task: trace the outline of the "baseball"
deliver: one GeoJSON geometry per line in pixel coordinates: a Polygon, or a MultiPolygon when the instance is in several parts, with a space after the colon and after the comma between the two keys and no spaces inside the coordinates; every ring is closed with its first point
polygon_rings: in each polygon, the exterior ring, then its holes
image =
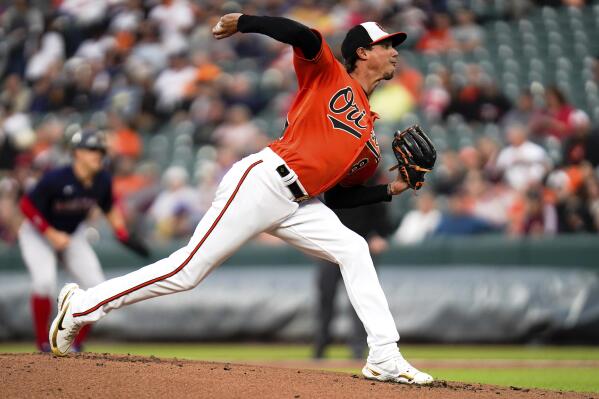
{"type": "Polygon", "coordinates": [[[221,21],[220,21],[216,24],[215,29],[215,31],[219,31],[223,29],[223,26],[221,21]]]}

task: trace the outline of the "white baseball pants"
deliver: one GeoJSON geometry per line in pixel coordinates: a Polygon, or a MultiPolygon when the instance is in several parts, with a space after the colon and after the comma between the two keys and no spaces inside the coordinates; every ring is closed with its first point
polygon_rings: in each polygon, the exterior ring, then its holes
{"type": "MultiPolygon", "coordinates": [[[[25,264],[30,273],[32,280],[32,294],[45,297],[55,295],[58,259],[56,251],[42,234],[28,221],[24,220],[18,232],[20,250],[25,264]]],[[[84,235],[85,226],[82,224],[70,237],[70,243],[62,253],[62,260],[66,269],[82,287],[92,287],[105,280],[99,260],[84,235]]]]}
{"type": "MultiPolygon", "coordinates": [[[[293,201],[293,196],[275,169],[285,162],[271,150],[267,148],[237,162],[225,176],[220,184],[211,207],[199,223],[187,246],[178,250],[166,258],[126,275],[106,281],[73,298],[72,306],[73,315],[78,322],[85,324],[97,321],[113,309],[151,298],[191,289],[198,285],[211,271],[222,263],[251,238],[262,232],[267,232],[284,240],[295,247],[307,253],[339,264],[350,300],[367,331],[370,351],[369,361],[377,362],[386,360],[398,353],[397,343],[399,336],[385,297],[378,280],[366,241],[343,225],[332,211],[318,200],[314,199],[299,204],[293,201]]],[[[294,182],[287,177],[286,183],[294,182]]]]}

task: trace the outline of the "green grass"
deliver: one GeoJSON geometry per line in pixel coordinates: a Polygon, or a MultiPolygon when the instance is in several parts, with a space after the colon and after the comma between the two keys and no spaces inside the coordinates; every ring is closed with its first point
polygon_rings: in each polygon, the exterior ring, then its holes
{"type": "MultiPolygon", "coordinates": [[[[139,355],[213,361],[265,361],[310,359],[311,347],[307,345],[253,344],[133,343],[90,343],[85,349],[92,352],[103,352],[139,355]]],[[[430,370],[437,379],[545,389],[587,392],[599,392],[599,367],[578,367],[574,368],[552,367],[534,368],[509,368],[436,368],[430,370]]],[[[442,360],[451,359],[492,360],[599,360],[599,347],[492,346],[413,345],[407,344],[401,348],[404,356],[411,360],[442,360]]],[[[0,344],[0,352],[32,352],[35,348],[30,344],[0,344]]],[[[345,346],[336,345],[329,348],[327,355],[332,358],[347,359],[350,354],[345,346]]],[[[340,371],[358,373],[356,369],[336,369],[340,371]]]]}
{"type": "Polygon", "coordinates": [[[484,368],[480,369],[436,369],[432,372],[436,378],[451,381],[457,381],[532,388],[538,388],[554,390],[588,392],[599,392],[599,368],[541,368],[499,369],[495,368],[489,369],[484,368]]]}
{"type": "MultiPolygon", "coordinates": [[[[223,344],[169,343],[92,343],[86,346],[86,350],[95,352],[128,353],[142,355],[152,355],[166,357],[176,357],[200,360],[270,360],[293,359],[309,359],[312,353],[310,345],[264,344],[245,344],[241,343],[223,344]]],[[[475,346],[467,345],[415,345],[407,344],[401,348],[405,358],[416,359],[474,359],[531,360],[599,360],[599,347],[553,346],[491,346],[479,345],[475,346]]],[[[34,351],[34,345],[26,343],[0,343],[0,352],[29,352],[34,351]]],[[[330,358],[349,358],[350,353],[347,347],[340,345],[332,345],[327,353],[330,358]]]]}

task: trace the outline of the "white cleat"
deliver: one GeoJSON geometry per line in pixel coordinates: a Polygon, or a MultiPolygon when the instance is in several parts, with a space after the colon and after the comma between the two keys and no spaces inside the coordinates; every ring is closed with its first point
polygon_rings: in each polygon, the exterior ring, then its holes
{"type": "Polygon", "coordinates": [[[75,338],[82,326],[75,323],[72,313],[69,311],[73,296],[80,290],[77,284],[71,283],[64,286],[60,292],[58,298],[58,313],[51,326],[49,333],[49,339],[52,353],[57,356],[64,356],[68,354],[75,338]]]}
{"type": "Polygon", "coordinates": [[[434,382],[433,377],[426,373],[420,371],[414,367],[399,353],[397,356],[384,362],[374,364],[367,362],[361,371],[366,378],[381,381],[388,381],[405,384],[425,385],[434,382]]]}

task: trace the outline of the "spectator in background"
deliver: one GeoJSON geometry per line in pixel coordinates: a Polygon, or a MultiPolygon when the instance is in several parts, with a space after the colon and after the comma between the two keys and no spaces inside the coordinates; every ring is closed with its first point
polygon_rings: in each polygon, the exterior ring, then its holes
{"type": "Polygon", "coordinates": [[[17,242],[17,233],[22,219],[17,204],[19,194],[19,186],[17,181],[11,178],[5,177],[0,177],[0,241],[9,244],[13,244],[17,242]]]}
{"type": "Polygon", "coordinates": [[[209,209],[214,198],[223,172],[221,171],[217,162],[209,161],[203,161],[196,171],[198,200],[197,203],[200,213],[204,214],[209,209]]]}
{"type": "Polygon", "coordinates": [[[451,30],[451,34],[458,48],[464,52],[469,52],[481,46],[484,39],[484,32],[480,25],[476,24],[475,19],[475,15],[470,9],[463,8],[456,11],[455,15],[456,19],[456,25],[451,30]]]}
{"type": "Polygon", "coordinates": [[[107,91],[109,88],[109,77],[104,70],[99,73],[98,66],[94,61],[87,61],[76,58],[68,66],[70,78],[66,83],[65,87],[64,100],[67,105],[80,112],[86,112],[100,110],[104,106],[107,95],[107,91]]]}
{"type": "Polygon", "coordinates": [[[123,73],[115,77],[112,83],[105,108],[111,113],[115,113],[119,115],[119,117],[128,121],[135,121],[139,118],[143,93],[140,87],[132,81],[133,77],[128,74],[123,73]]]}
{"type": "Polygon", "coordinates": [[[136,37],[135,36],[138,29],[144,18],[144,12],[142,2],[141,0],[125,0],[120,4],[113,6],[113,12],[109,27],[110,32],[112,32],[115,38],[117,52],[122,53],[126,53],[131,49],[135,42],[136,37]]]}
{"type": "Polygon", "coordinates": [[[31,98],[31,92],[27,86],[23,84],[21,77],[17,74],[12,74],[7,76],[4,82],[0,96],[0,103],[5,105],[14,112],[20,113],[28,111],[31,98]]]}
{"type": "Polygon", "coordinates": [[[593,210],[591,205],[596,199],[594,191],[597,178],[594,174],[592,166],[587,162],[581,159],[576,162],[565,165],[561,168],[552,172],[547,179],[548,184],[551,188],[554,195],[559,223],[559,233],[597,232],[593,210]]]}
{"type": "Polygon", "coordinates": [[[197,145],[211,144],[214,142],[213,133],[217,126],[221,125],[225,121],[226,106],[223,100],[217,95],[216,91],[211,88],[204,87],[200,92],[193,102],[190,108],[191,117],[194,123],[197,127],[194,140],[197,145]]]}
{"type": "MultiPolygon", "coordinates": [[[[398,7],[396,16],[395,17],[397,21],[397,26],[402,27],[402,30],[407,33],[408,37],[407,41],[411,44],[413,44],[413,38],[419,38],[426,32],[427,28],[426,24],[427,22],[427,15],[425,11],[414,2],[409,1],[407,2],[395,2],[395,6],[398,7]]],[[[355,24],[364,22],[364,20],[360,21],[356,21],[355,24]]]]}
{"type": "Polygon", "coordinates": [[[482,162],[480,154],[476,148],[472,146],[466,146],[461,148],[458,154],[460,160],[467,173],[475,172],[477,173],[481,168],[481,162],[482,162]]]}
{"type": "Polygon", "coordinates": [[[122,158],[114,164],[113,192],[117,204],[124,214],[127,223],[131,231],[140,232],[139,236],[149,237],[146,220],[146,216],[153,202],[163,189],[160,183],[161,170],[158,164],[152,161],[145,161],[138,165],[130,158],[122,158]]]}
{"type": "Polygon", "coordinates": [[[460,190],[449,196],[447,209],[442,215],[438,225],[433,236],[459,236],[480,234],[498,232],[497,227],[479,217],[473,215],[466,191],[460,190]]]}
{"type": "Polygon", "coordinates": [[[66,145],[65,135],[65,123],[55,115],[47,114],[38,126],[36,130],[36,141],[31,149],[31,153],[34,165],[40,170],[44,172],[59,166],[65,164],[69,161],[70,155],[66,145]]]}
{"type": "Polygon", "coordinates": [[[107,143],[108,153],[111,158],[124,157],[128,157],[137,160],[141,157],[143,149],[143,144],[139,135],[132,127],[130,123],[119,115],[113,112],[109,116],[109,120],[110,130],[107,136],[107,143]]]}
{"type": "Polygon", "coordinates": [[[599,131],[592,129],[592,125],[589,117],[584,111],[576,110],[569,119],[572,122],[573,134],[565,140],[563,147],[563,155],[562,159],[565,164],[577,164],[584,160],[588,161],[595,169],[599,164],[599,131]]]}
{"type": "Polygon", "coordinates": [[[163,42],[167,42],[177,40],[181,34],[189,30],[194,25],[194,13],[191,4],[186,0],[162,0],[159,4],[155,5],[149,13],[149,19],[156,22],[161,29],[161,34],[163,42]],[[178,37],[176,40],[174,36],[178,37]]]}
{"type": "Polygon", "coordinates": [[[420,105],[427,119],[431,121],[438,121],[441,117],[446,109],[449,105],[451,100],[449,78],[449,73],[447,69],[441,68],[440,70],[427,76],[425,80],[425,87],[421,96],[420,105]]]}
{"type": "Polygon", "coordinates": [[[16,158],[18,154],[18,151],[12,139],[6,132],[3,127],[4,121],[6,117],[5,114],[6,111],[0,106],[0,172],[0,176],[8,173],[12,170],[15,163],[16,158]]]}
{"type": "Polygon", "coordinates": [[[558,222],[557,213],[554,206],[544,198],[543,190],[541,186],[536,186],[528,189],[525,194],[524,203],[524,214],[521,234],[531,236],[553,235],[557,232],[558,222]]]}
{"type": "Polygon", "coordinates": [[[410,65],[406,58],[399,58],[397,66],[398,70],[393,79],[400,83],[411,95],[415,103],[419,103],[421,98],[424,80],[421,72],[410,65]]]}
{"type": "Polygon", "coordinates": [[[99,29],[107,16],[108,8],[108,0],[80,1],[82,0],[63,0],[59,2],[58,10],[62,14],[67,15],[74,25],[74,29],[86,36],[90,36],[99,29]]]}
{"type": "Polygon", "coordinates": [[[224,122],[214,130],[212,136],[213,140],[218,146],[228,148],[232,150],[238,158],[245,156],[253,152],[267,144],[268,139],[255,124],[251,119],[251,114],[249,109],[242,105],[236,105],[229,108],[226,113],[224,122]]]}
{"type": "Polygon", "coordinates": [[[585,193],[587,201],[587,205],[592,218],[595,232],[599,232],[599,177],[592,175],[585,180],[585,193]]]}
{"type": "Polygon", "coordinates": [[[462,183],[465,177],[466,171],[459,158],[458,154],[454,151],[449,150],[443,152],[439,158],[440,162],[439,166],[436,167],[433,183],[435,192],[442,195],[447,195],[453,193],[462,183]]]}
{"type": "Polygon", "coordinates": [[[433,15],[430,29],[423,34],[416,45],[416,49],[422,52],[429,53],[443,53],[456,47],[456,43],[451,31],[451,19],[449,14],[437,12],[433,15]]]}
{"type": "Polygon", "coordinates": [[[501,147],[497,140],[487,136],[482,136],[476,141],[476,146],[480,159],[481,171],[485,179],[494,182],[500,181],[500,176],[497,170],[497,158],[499,155],[501,147]]]}
{"type": "Polygon", "coordinates": [[[196,50],[192,56],[192,63],[196,70],[196,83],[200,84],[208,82],[212,82],[216,80],[221,74],[221,68],[217,65],[211,61],[210,56],[207,52],[198,50],[196,50]]]}
{"type": "MultiPolygon", "coordinates": [[[[8,112],[5,118],[0,129],[5,135],[6,145],[7,154],[9,159],[16,159],[18,154],[23,154],[35,145],[36,135],[32,125],[31,119],[29,115],[24,113],[20,113],[8,112]]],[[[7,165],[10,169],[13,166],[9,164],[7,165]]]]}
{"type": "Polygon", "coordinates": [[[169,61],[169,67],[161,72],[155,81],[154,88],[157,98],[157,109],[165,118],[175,111],[183,107],[186,101],[190,99],[190,94],[187,90],[194,83],[196,76],[196,70],[190,64],[188,58],[187,50],[180,49],[170,54],[169,61]]]}
{"type": "Polygon", "coordinates": [[[478,114],[476,120],[477,120],[483,123],[498,123],[501,118],[512,108],[511,102],[497,86],[491,78],[485,77],[482,82],[481,87],[481,93],[480,102],[478,105],[478,114]]]}
{"type": "Polygon", "coordinates": [[[418,196],[413,197],[415,204],[415,208],[406,213],[393,237],[394,242],[404,245],[416,244],[422,242],[436,230],[441,218],[441,213],[437,208],[435,195],[432,191],[424,189],[419,191],[418,196]]]}
{"type": "Polygon", "coordinates": [[[509,100],[497,87],[490,77],[486,76],[479,65],[475,64],[469,64],[467,68],[467,81],[465,85],[455,93],[448,107],[444,112],[444,117],[455,113],[460,114],[466,121],[471,122],[496,123],[511,108],[511,104],[509,100]]]}
{"type": "Polygon", "coordinates": [[[573,134],[573,126],[571,118],[575,110],[568,102],[562,91],[555,86],[551,86],[546,89],[545,96],[546,105],[545,112],[533,121],[531,130],[545,136],[550,136],[562,141],[573,134]]]}
{"type": "Polygon", "coordinates": [[[504,228],[510,224],[511,220],[510,212],[517,198],[517,193],[508,187],[500,181],[494,184],[485,179],[480,171],[470,171],[466,177],[463,186],[466,195],[465,198],[470,203],[469,208],[473,216],[477,217],[490,224],[499,230],[504,228]]]}
{"type": "Polygon", "coordinates": [[[414,68],[411,68],[404,58],[399,58],[398,63],[398,72],[390,82],[373,93],[370,101],[371,107],[380,117],[382,122],[391,123],[398,123],[406,113],[412,111],[415,106],[419,103],[422,89],[422,74],[414,68]]]}
{"type": "Polygon", "coordinates": [[[225,88],[223,95],[224,100],[229,106],[236,105],[242,105],[248,108],[253,113],[259,112],[265,104],[266,100],[259,91],[254,90],[248,74],[244,73],[236,73],[226,80],[225,88]]]}
{"type": "Polygon", "coordinates": [[[501,119],[501,125],[504,129],[511,125],[518,124],[530,128],[533,121],[537,113],[534,107],[534,101],[533,96],[530,90],[526,89],[521,91],[516,102],[516,106],[507,112],[501,119]]]}
{"type": "Polygon", "coordinates": [[[0,26],[4,34],[4,38],[7,49],[7,64],[5,70],[5,75],[16,74],[19,76],[24,76],[27,58],[30,54],[28,52],[34,45],[43,31],[44,24],[43,15],[40,10],[30,4],[30,0],[14,0],[10,6],[0,15],[0,26]]]}
{"type": "Polygon", "coordinates": [[[504,178],[508,185],[517,190],[524,191],[530,186],[540,182],[551,167],[551,162],[547,153],[542,147],[528,140],[528,133],[525,127],[521,125],[513,125],[508,127],[506,135],[509,145],[501,150],[497,159],[497,170],[502,173],[504,178]]]}
{"type": "Polygon", "coordinates": [[[169,239],[184,236],[190,234],[200,218],[197,208],[197,193],[192,187],[188,185],[188,173],[182,166],[171,166],[164,172],[163,179],[163,185],[165,190],[158,195],[148,212],[155,224],[155,234],[157,239],[169,239]],[[186,227],[181,225],[182,219],[187,221],[186,227]]]}
{"type": "Polygon", "coordinates": [[[58,69],[61,67],[65,59],[66,52],[65,41],[63,35],[65,19],[55,18],[50,21],[46,31],[41,38],[34,50],[32,56],[28,59],[25,74],[27,80],[34,81],[50,74],[56,74],[58,69]]]}
{"type": "Polygon", "coordinates": [[[135,159],[131,157],[117,157],[112,160],[113,180],[113,195],[118,204],[126,202],[128,198],[142,190],[152,183],[147,177],[146,175],[138,173],[135,159]]]}
{"type": "Polygon", "coordinates": [[[51,76],[44,76],[33,83],[33,95],[29,111],[33,113],[58,112],[63,111],[67,104],[67,96],[65,90],[66,82],[64,78],[57,78],[55,79],[51,76]]]}
{"type": "Polygon", "coordinates": [[[151,21],[144,21],[139,25],[138,35],[138,39],[131,52],[131,59],[139,62],[150,68],[152,74],[156,74],[156,75],[168,65],[168,56],[159,40],[158,26],[151,21]]]}

